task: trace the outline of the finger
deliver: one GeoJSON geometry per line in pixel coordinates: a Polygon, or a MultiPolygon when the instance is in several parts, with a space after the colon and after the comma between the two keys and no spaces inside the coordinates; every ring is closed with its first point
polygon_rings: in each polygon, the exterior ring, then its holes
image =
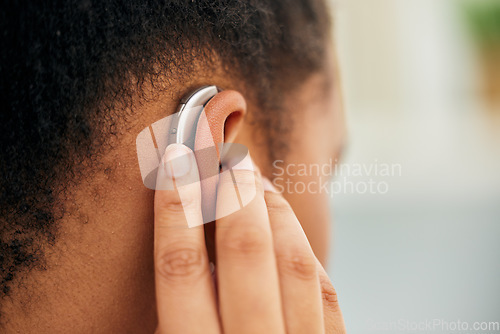
{"type": "Polygon", "coordinates": [[[337,295],[336,291],[328,275],[319,261],[316,258],[316,267],[318,271],[320,285],[321,287],[321,292],[323,303],[323,312],[325,324],[326,333],[339,334],[345,334],[346,332],[345,325],[341,310],[339,306],[337,295]]]}
{"type": "MultiPolygon", "coordinates": [[[[316,260],[311,247],[303,230],[288,202],[277,192],[265,191],[265,197],[271,225],[280,283],[282,304],[287,333],[291,334],[306,333],[324,333],[324,327],[320,283],[316,266],[316,260]]],[[[269,189],[269,181],[264,178],[265,187],[269,189]]]]}
{"type": "Polygon", "coordinates": [[[201,192],[197,167],[193,152],[183,144],[173,144],[168,146],[158,172],[157,183],[157,189],[155,193],[155,270],[156,292],[159,327],[158,333],[219,333],[220,326],[218,320],[215,293],[211,278],[204,240],[203,223],[201,208],[201,192]]]}
{"type": "Polygon", "coordinates": [[[219,218],[222,212],[233,212],[233,205],[253,197],[244,208],[216,220],[217,273],[219,296],[219,309],[224,333],[284,333],[284,326],[281,308],[278,276],[272,242],[272,236],[264,200],[261,192],[262,187],[260,177],[252,170],[239,170],[233,167],[233,176],[228,172],[220,174],[217,201],[217,214],[219,218]],[[236,188],[232,180],[236,180],[236,188]]]}

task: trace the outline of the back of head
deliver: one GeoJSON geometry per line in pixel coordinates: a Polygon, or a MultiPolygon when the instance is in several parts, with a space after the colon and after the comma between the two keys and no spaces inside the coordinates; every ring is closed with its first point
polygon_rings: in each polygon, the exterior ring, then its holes
{"type": "MultiPolygon", "coordinates": [[[[271,129],[280,133],[286,112],[279,107],[281,99],[312,73],[321,70],[329,31],[328,13],[322,0],[301,0],[145,1],[133,0],[119,1],[93,0],[73,1],[9,1],[4,1],[0,15],[0,32],[2,43],[0,55],[0,139],[2,147],[0,151],[0,265],[2,269],[0,293],[7,296],[18,271],[43,266],[43,247],[55,241],[58,221],[66,212],[61,200],[70,184],[75,184],[90,168],[98,168],[99,153],[106,149],[107,137],[116,135],[123,120],[133,116],[133,104],[152,97],[147,90],[157,92],[177,92],[198,75],[210,76],[215,73],[238,79],[244,85],[261,112],[252,116],[265,133],[272,137],[271,129]]],[[[279,149],[285,144],[276,139],[272,143],[279,149]]]]}

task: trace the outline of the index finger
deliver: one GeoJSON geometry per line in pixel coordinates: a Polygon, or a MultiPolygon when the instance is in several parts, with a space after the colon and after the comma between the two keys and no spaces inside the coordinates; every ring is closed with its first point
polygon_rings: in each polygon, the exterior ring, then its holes
{"type": "Polygon", "coordinates": [[[155,236],[154,240],[156,293],[159,328],[160,333],[170,332],[175,333],[220,333],[219,327],[214,286],[213,286],[205,244],[201,206],[201,192],[197,166],[193,152],[187,147],[181,144],[173,144],[168,146],[159,168],[155,196],[155,236]]]}

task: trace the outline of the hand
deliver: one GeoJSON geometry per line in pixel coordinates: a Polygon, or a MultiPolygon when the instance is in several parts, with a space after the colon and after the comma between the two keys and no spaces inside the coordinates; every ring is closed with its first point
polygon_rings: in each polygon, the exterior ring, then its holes
{"type": "MultiPolygon", "coordinates": [[[[279,193],[264,191],[260,173],[249,170],[233,170],[240,193],[257,191],[255,198],[244,208],[216,221],[216,281],[212,277],[205,243],[201,205],[201,193],[199,182],[184,182],[182,187],[171,190],[156,190],[155,197],[155,270],[158,323],[157,333],[301,333],[345,333],[344,324],[334,288],[323,268],[314,255],[300,224],[290,206],[279,193]],[[188,228],[186,219],[199,221],[199,226],[188,228]]],[[[198,171],[193,153],[186,146],[175,144],[168,147],[161,167],[169,169],[176,184],[183,178],[197,177],[198,171]],[[171,168],[169,158],[179,157],[179,151],[185,153],[188,160],[185,170],[180,171],[171,168]]],[[[220,175],[217,196],[217,210],[234,197],[234,186],[230,173],[220,175]]]]}

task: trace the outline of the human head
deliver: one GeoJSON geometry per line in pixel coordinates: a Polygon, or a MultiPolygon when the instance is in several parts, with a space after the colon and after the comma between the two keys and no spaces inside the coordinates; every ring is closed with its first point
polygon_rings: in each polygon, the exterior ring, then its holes
{"type": "MultiPolygon", "coordinates": [[[[328,14],[324,2],[319,0],[269,1],[54,1],[47,3],[8,1],[0,18],[3,45],[0,76],[1,86],[0,102],[4,111],[0,115],[2,151],[0,160],[1,214],[2,290],[5,296],[41,269],[56,273],[52,258],[62,251],[86,244],[90,252],[112,232],[117,234],[116,225],[107,223],[121,218],[111,197],[152,203],[152,193],[142,187],[133,145],[128,146],[143,127],[173,112],[181,95],[202,84],[213,84],[240,92],[248,103],[246,124],[237,137],[254,151],[260,151],[257,161],[268,174],[269,162],[278,157],[295,155],[289,142],[302,139],[293,133],[294,123],[307,110],[292,110],[298,99],[304,99],[304,83],[315,82],[311,93],[318,94],[316,87],[329,87],[327,54],[330,30],[328,14]],[[129,194],[124,197],[117,185],[118,180],[125,181],[129,194]],[[82,238],[75,243],[73,233],[82,238]]],[[[124,222],[122,241],[133,243],[133,237],[139,236],[141,246],[128,253],[120,251],[120,257],[139,261],[148,250],[151,227],[141,223],[139,228],[124,222]]],[[[151,207],[142,205],[131,209],[128,215],[146,221],[150,220],[151,207]]],[[[148,280],[148,263],[143,262],[131,275],[148,280]]],[[[77,268],[83,269],[85,261],[78,261],[77,268]]],[[[139,298],[132,291],[129,299],[139,298]]]]}

